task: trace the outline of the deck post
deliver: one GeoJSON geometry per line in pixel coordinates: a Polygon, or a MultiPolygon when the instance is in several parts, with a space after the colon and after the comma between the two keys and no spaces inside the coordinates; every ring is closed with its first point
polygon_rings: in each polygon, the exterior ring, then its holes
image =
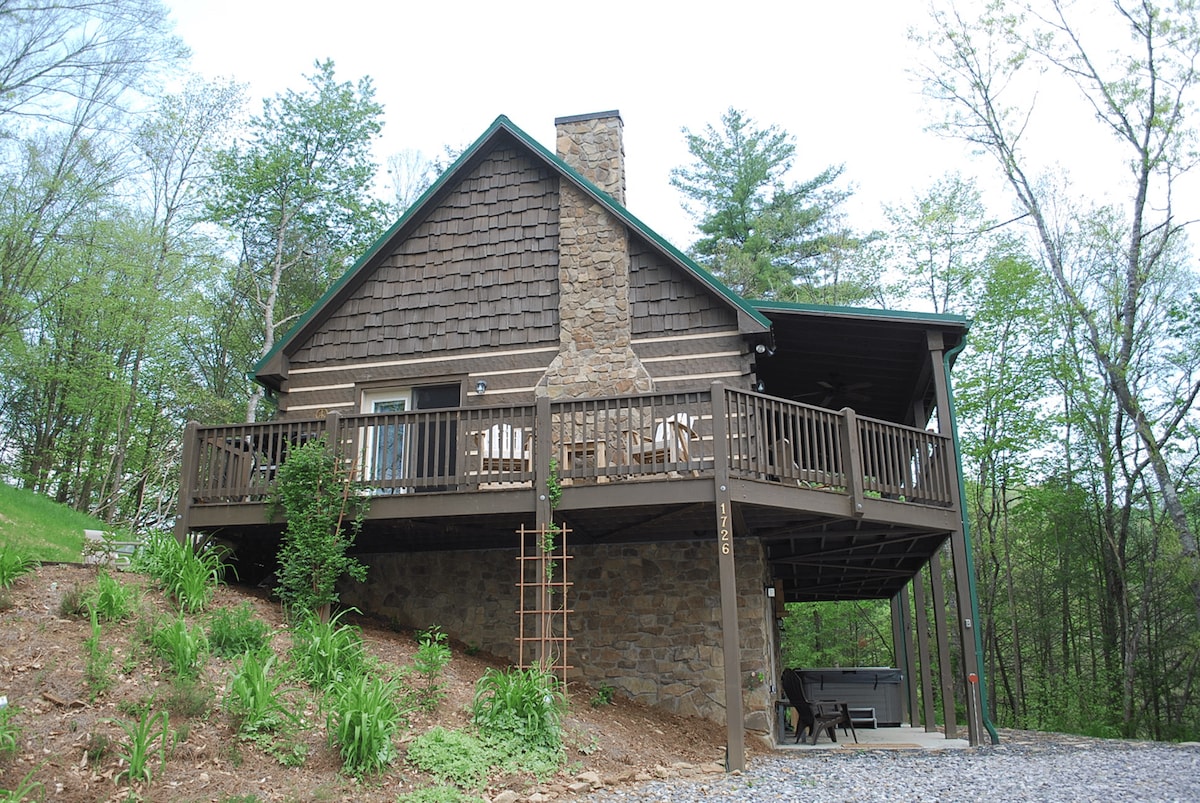
{"type": "Polygon", "coordinates": [[[919,718],[916,667],[916,658],[913,647],[913,625],[909,594],[909,587],[907,583],[897,596],[899,603],[900,616],[904,649],[904,663],[903,667],[906,680],[907,702],[909,725],[915,727],[919,718]]]}
{"type": "Polygon", "coordinates": [[[176,519],[174,525],[174,535],[179,544],[185,544],[189,533],[189,516],[192,503],[192,490],[196,482],[198,471],[198,421],[189,421],[185,428],[182,447],[179,492],[176,519]]]}
{"type": "Polygon", "coordinates": [[[957,738],[956,708],[954,702],[953,678],[949,650],[949,632],[946,619],[946,602],[941,567],[940,550],[932,555],[929,564],[933,608],[937,643],[939,670],[945,734],[946,739],[957,738]]]}
{"type": "Polygon", "coordinates": [[[851,508],[851,516],[862,517],[865,511],[863,502],[864,496],[864,479],[863,475],[861,447],[857,424],[857,416],[853,409],[846,407],[839,412],[842,423],[841,429],[842,467],[851,508]]]}
{"type": "MultiPolygon", "coordinates": [[[[536,399],[535,409],[533,454],[535,533],[546,533],[553,524],[553,508],[549,492],[549,482],[551,478],[550,465],[554,454],[552,416],[549,396],[541,396],[536,399]]],[[[536,617],[536,635],[539,644],[538,665],[546,672],[554,660],[548,653],[549,646],[546,617],[544,613],[536,617]]],[[[543,612],[550,610],[551,603],[548,586],[543,582],[538,593],[538,609],[543,612]]],[[[537,543],[536,549],[539,557],[544,557],[544,543],[541,537],[535,536],[537,543]]]]}
{"type": "Polygon", "coordinates": [[[922,702],[922,718],[925,732],[936,732],[936,719],[933,689],[932,665],[930,660],[928,616],[924,586],[923,572],[918,572],[913,578],[914,605],[922,702]]]}
{"type": "Polygon", "coordinates": [[[729,453],[727,409],[724,384],[716,381],[711,386],[711,404],[712,412],[715,504],[721,604],[722,641],[727,742],[726,772],[745,771],[745,729],[741,682],[741,659],[736,572],[734,556],[733,519],[729,486],[729,453]]]}
{"type": "MultiPolygon", "coordinates": [[[[949,488],[954,508],[959,515],[958,522],[949,535],[953,561],[956,603],[962,650],[961,667],[966,706],[969,745],[975,746],[981,744],[982,716],[980,698],[975,691],[982,681],[980,671],[975,623],[972,617],[973,581],[970,570],[969,557],[966,552],[966,536],[963,522],[966,513],[959,482],[952,481],[949,488]]],[[[927,338],[935,389],[935,400],[939,433],[950,438],[956,450],[958,445],[950,408],[949,382],[944,363],[944,339],[941,331],[928,331],[927,338]]]]}

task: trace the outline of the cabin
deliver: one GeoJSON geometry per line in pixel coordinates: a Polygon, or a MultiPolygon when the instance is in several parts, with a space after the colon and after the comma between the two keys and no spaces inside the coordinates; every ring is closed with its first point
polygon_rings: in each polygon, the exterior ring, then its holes
{"type": "Polygon", "coordinates": [[[186,428],[177,528],[179,538],[222,539],[245,568],[271,565],[282,526],[267,519],[266,498],[289,449],[321,435],[340,452],[371,504],[355,551],[370,568],[368,582],[346,586],[342,602],[409,628],[439,626],[457,640],[522,665],[537,665],[648,704],[726,724],[731,769],[742,766],[746,736],[768,738],[779,729],[779,625],[785,601],[891,599],[898,668],[907,681],[906,715],[932,729],[939,697],[948,737],[955,734],[957,701],[973,744],[979,741],[978,661],[970,602],[975,598],[964,526],[949,371],[969,328],[960,316],[752,301],[742,299],[626,209],[622,118],[616,111],[558,118],[553,153],[501,115],[254,368],[278,409],[267,422],[186,428]],[[951,555],[953,589],[943,589],[941,555],[951,555]]]}

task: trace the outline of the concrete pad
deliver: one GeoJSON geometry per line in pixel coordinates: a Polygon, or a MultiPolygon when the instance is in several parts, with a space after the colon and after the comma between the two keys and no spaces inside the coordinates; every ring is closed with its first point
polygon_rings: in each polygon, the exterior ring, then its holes
{"type": "Polygon", "coordinates": [[[903,725],[899,727],[857,728],[858,744],[849,733],[843,734],[839,728],[837,743],[831,742],[826,734],[821,734],[816,745],[807,744],[807,739],[800,744],[793,743],[794,735],[788,734],[784,743],[776,745],[775,749],[782,751],[803,751],[830,750],[851,751],[881,749],[898,750],[961,749],[969,747],[965,726],[960,728],[963,738],[947,739],[942,732],[927,732],[923,729],[903,725]]]}

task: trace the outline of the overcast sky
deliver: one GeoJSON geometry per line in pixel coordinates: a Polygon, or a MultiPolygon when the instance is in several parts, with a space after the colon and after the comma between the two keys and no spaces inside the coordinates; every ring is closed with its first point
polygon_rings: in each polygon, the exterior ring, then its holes
{"type": "MultiPolygon", "coordinates": [[[[906,38],[909,27],[926,25],[925,0],[860,0],[854,3],[745,0],[736,3],[599,0],[595,2],[391,2],[356,0],[166,0],[177,21],[176,31],[193,50],[193,70],[209,77],[231,77],[248,84],[253,113],[261,109],[261,99],[289,89],[304,90],[315,60],[334,59],[340,81],[370,75],[386,114],[379,159],[408,148],[439,156],[446,144],[460,148],[477,138],[500,113],[552,150],[554,117],[617,109],[624,119],[629,210],[676,245],[686,247],[696,236],[678,194],[669,184],[670,170],[689,161],[681,128],[701,129],[733,105],[763,124],[775,123],[795,136],[799,152],[793,179],[803,180],[832,164],[845,164],[845,176],[857,190],[850,223],[862,229],[879,225],[879,204],[904,201],[950,169],[992,176],[991,164],[969,159],[963,146],[924,132],[931,115],[910,74],[915,48],[906,38]]],[[[991,196],[994,215],[1007,215],[1009,200],[998,191],[991,196]]],[[[1048,146],[1069,141],[1077,152],[1080,139],[1056,132],[1048,146]]]]}

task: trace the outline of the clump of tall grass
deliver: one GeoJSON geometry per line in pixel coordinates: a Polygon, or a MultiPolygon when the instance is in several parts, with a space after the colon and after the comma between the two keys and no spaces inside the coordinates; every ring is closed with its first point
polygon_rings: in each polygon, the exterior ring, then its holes
{"type": "Polygon", "coordinates": [[[369,663],[359,628],[340,622],[343,612],[324,622],[314,615],[306,616],[293,627],[292,663],[297,674],[315,688],[321,690],[329,690],[342,681],[364,673],[369,663]]]}
{"type": "Polygon", "coordinates": [[[343,772],[356,776],[378,772],[391,762],[395,753],[394,736],[403,721],[396,700],[399,690],[398,681],[365,674],[358,674],[343,680],[331,692],[330,712],[327,717],[327,730],[331,743],[337,747],[343,762],[343,772]]]}
{"type": "Polygon", "coordinates": [[[10,549],[8,545],[0,546],[0,589],[6,589],[12,586],[16,579],[32,571],[40,565],[37,560],[18,553],[14,550],[10,549]]]}
{"type": "Polygon", "coordinates": [[[214,548],[194,548],[187,543],[182,543],[169,533],[164,531],[150,534],[135,552],[131,562],[131,569],[146,574],[156,580],[166,593],[175,599],[181,609],[190,612],[198,612],[206,607],[217,585],[221,583],[226,569],[218,550],[214,548]]]}

